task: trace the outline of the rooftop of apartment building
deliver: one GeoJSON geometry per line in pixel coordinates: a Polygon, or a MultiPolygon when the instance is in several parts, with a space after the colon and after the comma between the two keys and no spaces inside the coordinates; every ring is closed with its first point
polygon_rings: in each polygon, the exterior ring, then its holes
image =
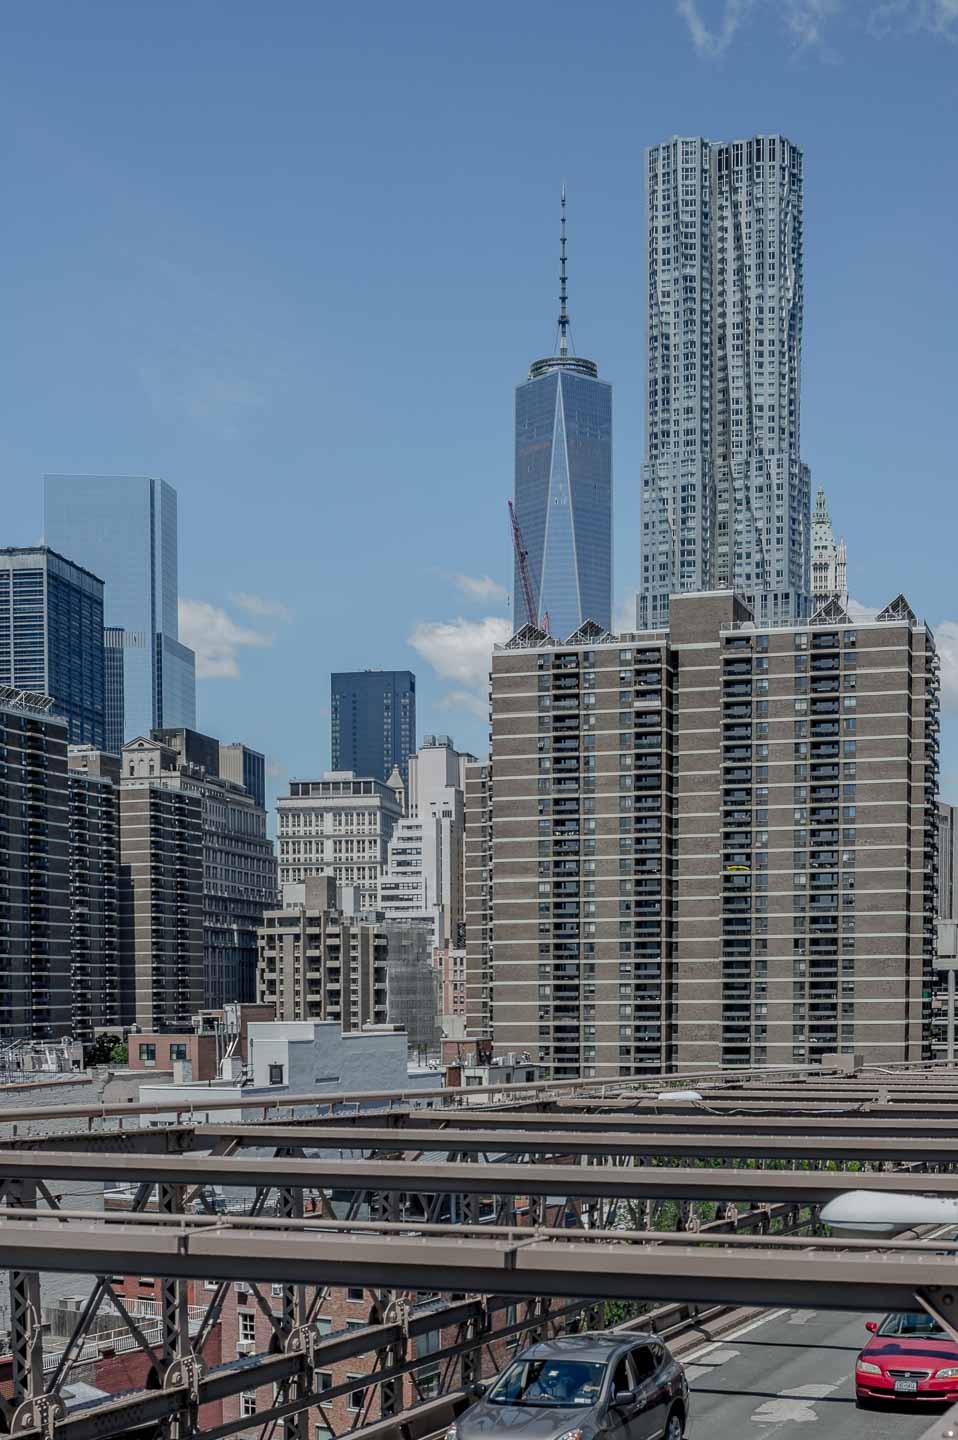
{"type": "MultiPolygon", "coordinates": [[[[847,609],[836,599],[829,599],[805,621],[781,623],[757,621],[742,596],[733,590],[683,591],[672,596],[672,607],[690,602],[727,602],[732,604],[734,618],[721,621],[718,627],[720,633],[742,632],[787,633],[819,626],[846,625],[859,629],[892,623],[905,624],[914,629],[929,629],[926,623],[917,617],[903,594],[899,594],[881,609],[872,609],[855,604],[847,609]]],[[[673,638],[673,628],[610,632],[589,619],[567,638],[556,637],[527,622],[509,640],[495,644],[495,652],[525,649],[538,649],[645,642],[656,643],[673,638]]]]}

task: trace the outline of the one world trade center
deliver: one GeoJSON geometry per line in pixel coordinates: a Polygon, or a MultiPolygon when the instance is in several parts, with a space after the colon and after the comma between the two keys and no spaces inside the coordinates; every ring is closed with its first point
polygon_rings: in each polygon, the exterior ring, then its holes
{"type": "Polygon", "coordinates": [[[565,193],[562,189],[560,300],[556,354],[533,362],[527,380],[516,388],[515,431],[515,517],[519,531],[514,588],[514,623],[517,630],[529,622],[564,641],[590,619],[606,631],[611,628],[612,592],[612,385],[598,378],[597,363],[576,355],[570,342],[566,266],[565,193]]]}

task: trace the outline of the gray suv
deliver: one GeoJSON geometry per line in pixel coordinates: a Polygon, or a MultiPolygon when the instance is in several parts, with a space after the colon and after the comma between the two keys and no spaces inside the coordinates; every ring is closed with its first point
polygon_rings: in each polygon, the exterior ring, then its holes
{"type": "Polygon", "coordinates": [[[682,1440],[689,1414],[689,1392],[684,1370],[661,1341],[650,1335],[599,1332],[562,1337],[527,1348],[487,1386],[477,1404],[467,1409],[447,1432],[444,1440],[493,1440],[511,1435],[529,1440],[682,1440]]]}

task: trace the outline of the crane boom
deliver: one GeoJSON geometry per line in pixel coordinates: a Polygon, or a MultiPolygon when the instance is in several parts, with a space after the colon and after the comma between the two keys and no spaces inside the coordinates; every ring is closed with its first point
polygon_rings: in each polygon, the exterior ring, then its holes
{"type": "Polygon", "coordinates": [[[538,622],[535,602],[528,563],[528,553],[524,545],[521,532],[512,501],[508,500],[508,507],[512,529],[516,560],[526,608],[528,623],[536,626],[538,622]]]}

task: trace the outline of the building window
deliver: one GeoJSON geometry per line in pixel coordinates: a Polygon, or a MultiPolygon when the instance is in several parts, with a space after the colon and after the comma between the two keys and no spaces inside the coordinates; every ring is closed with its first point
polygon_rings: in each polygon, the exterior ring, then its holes
{"type": "Polygon", "coordinates": [[[240,1415],[245,1418],[250,1417],[256,1414],[256,1396],[255,1391],[243,1391],[240,1396],[240,1415]]]}
{"type": "Polygon", "coordinates": [[[255,1340],[255,1315],[250,1312],[239,1312],[238,1318],[239,1322],[239,1340],[242,1342],[251,1342],[255,1340]]]}
{"type": "Polygon", "coordinates": [[[269,1064],[268,1071],[268,1082],[271,1086],[284,1084],[284,1065],[277,1063],[269,1064]]]}
{"type": "Polygon", "coordinates": [[[169,1048],[170,1061],[186,1061],[188,1058],[188,1046],[184,1043],[171,1044],[169,1048]]]}
{"type": "MultiPolygon", "coordinates": [[[[351,1411],[356,1412],[360,1412],[364,1407],[366,1391],[364,1387],[349,1392],[347,1396],[347,1408],[351,1411]]],[[[356,1374],[348,1374],[346,1377],[347,1382],[362,1380],[364,1376],[356,1374]]]]}
{"type": "Polygon", "coordinates": [[[351,1302],[362,1302],[365,1297],[365,1292],[363,1288],[359,1287],[347,1287],[346,1299],[351,1302]]]}
{"type": "Polygon", "coordinates": [[[141,1063],[145,1065],[154,1065],[156,1061],[156,1048],[155,1044],[151,1044],[141,1043],[138,1048],[138,1053],[141,1063]]]}

